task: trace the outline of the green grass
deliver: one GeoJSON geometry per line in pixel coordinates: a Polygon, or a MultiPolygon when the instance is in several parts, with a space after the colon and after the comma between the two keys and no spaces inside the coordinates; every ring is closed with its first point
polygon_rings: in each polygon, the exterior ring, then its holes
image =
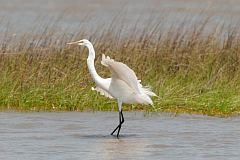
{"type": "Polygon", "coordinates": [[[3,112],[4,110],[27,111],[82,111],[89,110],[100,111],[117,110],[116,103],[112,100],[106,98],[91,90],[94,85],[88,73],[86,62],[87,50],[72,46],[67,46],[65,42],[87,38],[92,41],[97,54],[96,59],[96,66],[97,70],[101,76],[106,77],[110,75],[108,70],[100,64],[101,54],[102,52],[118,61],[122,61],[135,71],[139,79],[141,79],[143,84],[152,86],[153,90],[160,97],[154,97],[154,107],[138,105],[125,105],[124,110],[142,110],[158,112],[189,113],[210,115],[213,116],[230,116],[240,113],[240,45],[239,31],[235,28],[220,26],[211,27],[210,31],[205,31],[208,26],[208,18],[196,24],[194,22],[190,27],[184,24],[167,29],[162,28],[157,22],[144,26],[141,31],[133,29],[131,33],[126,35],[121,35],[122,31],[115,20],[108,28],[104,28],[99,34],[98,30],[94,31],[90,34],[83,29],[74,36],[68,36],[68,33],[55,31],[53,27],[48,27],[41,33],[32,32],[24,34],[17,40],[13,40],[6,34],[4,39],[1,43],[0,53],[0,108],[3,112]]]}

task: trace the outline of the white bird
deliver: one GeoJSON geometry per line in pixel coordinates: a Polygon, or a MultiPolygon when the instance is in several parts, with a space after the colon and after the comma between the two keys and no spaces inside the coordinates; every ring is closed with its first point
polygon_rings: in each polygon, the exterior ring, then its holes
{"type": "Polygon", "coordinates": [[[122,124],[124,123],[124,119],[122,111],[122,104],[124,103],[131,104],[135,103],[142,104],[147,104],[154,105],[150,97],[151,96],[156,96],[156,94],[151,91],[148,87],[144,87],[140,84],[141,80],[138,80],[133,70],[129,68],[126,64],[119,62],[115,61],[109,57],[102,54],[102,59],[100,63],[109,69],[111,73],[111,78],[104,78],[100,77],[96,71],[94,64],[95,56],[95,51],[91,42],[87,39],[83,39],[75,42],[66,43],[69,44],[76,44],[81,46],[85,46],[88,48],[89,54],[87,59],[87,63],[90,74],[96,84],[96,88],[91,88],[97,91],[101,94],[109,98],[114,98],[117,100],[119,113],[119,124],[113,131],[111,134],[112,136],[118,128],[117,137],[118,139],[119,134],[122,124]]]}

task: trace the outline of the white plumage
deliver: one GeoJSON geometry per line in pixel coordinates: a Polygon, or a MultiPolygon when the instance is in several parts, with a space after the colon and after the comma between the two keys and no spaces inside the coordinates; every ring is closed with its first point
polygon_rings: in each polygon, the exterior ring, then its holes
{"type": "MultiPolygon", "coordinates": [[[[140,83],[141,81],[137,79],[137,77],[132,69],[130,69],[127,65],[120,62],[117,62],[107,56],[106,58],[104,54],[103,53],[101,64],[105,66],[109,69],[111,73],[110,86],[108,87],[108,91],[111,96],[117,99],[121,99],[123,103],[134,104],[132,103],[149,104],[153,104],[152,100],[151,100],[150,96],[156,96],[149,88],[143,87],[140,83]]],[[[121,108],[118,109],[121,110],[121,108]]]]}
{"type": "Polygon", "coordinates": [[[94,67],[95,53],[93,46],[90,41],[84,39],[79,41],[68,43],[69,44],[75,44],[82,45],[87,47],[89,51],[89,55],[87,59],[87,63],[89,71],[92,77],[96,84],[96,88],[92,88],[92,90],[95,90],[101,94],[109,98],[113,98],[117,99],[118,103],[119,115],[119,120],[120,122],[116,129],[110,134],[112,135],[118,128],[117,138],[121,128],[122,123],[124,122],[124,118],[122,112],[122,103],[132,104],[135,103],[143,104],[147,104],[154,105],[150,97],[157,95],[148,87],[144,87],[140,84],[141,80],[138,80],[136,75],[132,69],[131,69],[125,64],[121,62],[118,62],[103,54],[102,57],[101,64],[108,68],[111,73],[111,78],[103,78],[98,75],[94,67]]]}

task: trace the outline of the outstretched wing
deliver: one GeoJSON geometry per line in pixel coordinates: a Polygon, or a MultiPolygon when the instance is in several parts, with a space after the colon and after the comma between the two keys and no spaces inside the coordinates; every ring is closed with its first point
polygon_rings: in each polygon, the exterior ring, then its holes
{"type": "Polygon", "coordinates": [[[122,80],[123,81],[137,93],[140,93],[140,89],[139,88],[140,84],[133,70],[128,67],[127,65],[120,62],[117,62],[112,59],[111,60],[109,56],[105,57],[105,56],[103,53],[101,64],[105,66],[109,69],[112,74],[112,78],[117,78],[122,80]]]}
{"type": "Polygon", "coordinates": [[[104,95],[104,96],[109,98],[112,99],[113,98],[108,92],[101,88],[97,86],[98,87],[93,88],[95,87],[92,87],[92,90],[94,90],[100,93],[100,95],[104,95]]]}

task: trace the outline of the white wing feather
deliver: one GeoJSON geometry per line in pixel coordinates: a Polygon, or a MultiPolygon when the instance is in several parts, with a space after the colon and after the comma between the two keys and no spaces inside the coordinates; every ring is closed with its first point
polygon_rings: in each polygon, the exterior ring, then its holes
{"type": "Polygon", "coordinates": [[[97,86],[96,88],[92,87],[92,90],[94,90],[100,93],[100,95],[104,95],[104,96],[109,98],[112,99],[113,98],[108,92],[101,88],[97,86]]]}
{"type": "Polygon", "coordinates": [[[109,56],[105,57],[105,56],[103,53],[101,64],[107,67],[108,67],[112,74],[112,77],[117,78],[122,80],[128,85],[137,93],[141,93],[139,87],[141,85],[138,80],[133,70],[128,67],[127,65],[120,62],[117,62],[112,59],[111,60],[109,56]]]}
{"type": "Polygon", "coordinates": [[[134,90],[138,93],[143,93],[149,96],[158,96],[153,92],[152,92],[150,87],[146,87],[142,86],[141,81],[142,80],[138,80],[136,75],[133,70],[128,67],[127,65],[120,62],[117,62],[110,58],[109,56],[105,57],[105,56],[103,53],[101,64],[109,68],[111,72],[113,77],[116,77],[124,81],[134,90]]]}
{"type": "Polygon", "coordinates": [[[141,81],[142,80],[138,80],[139,84],[140,91],[148,95],[149,96],[157,96],[154,92],[153,93],[150,86],[142,86],[141,81]]]}

